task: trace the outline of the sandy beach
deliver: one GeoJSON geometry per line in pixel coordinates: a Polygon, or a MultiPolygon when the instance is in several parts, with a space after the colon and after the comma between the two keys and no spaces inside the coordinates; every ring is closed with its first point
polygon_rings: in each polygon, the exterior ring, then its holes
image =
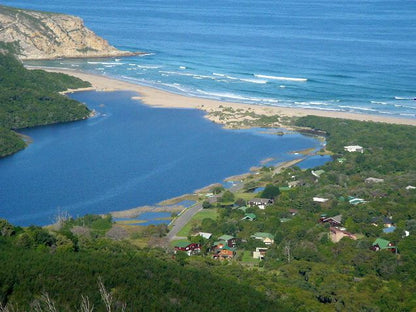
{"type": "MultiPolygon", "coordinates": [[[[104,76],[87,73],[75,70],[60,68],[38,67],[28,66],[29,69],[41,69],[52,72],[58,72],[68,74],[90,82],[93,87],[74,90],[68,90],[66,93],[85,90],[110,91],[119,91],[123,90],[137,92],[139,95],[134,99],[139,99],[145,104],[157,107],[198,109],[208,112],[207,118],[214,122],[222,124],[226,124],[229,120],[222,118],[218,115],[211,113],[222,111],[224,107],[229,107],[235,110],[252,112],[258,115],[278,115],[282,117],[299,117],[309,115],[365,121],[381,122],[395,124],[399,124],[416,126],[416,119],[409,119],[367,114],[358,114],[343,112],[328,111],[312,109],[298,108],[276,107],[228,102],[193,97],[180,95],[150,87],[140,85],[104,76]]],[[[248,119],[251,117],[240,114],[240,118],[248,119]]],[[[239,119],[238,114],[233,114],[236,115],[235,120],[239,119]]]]}

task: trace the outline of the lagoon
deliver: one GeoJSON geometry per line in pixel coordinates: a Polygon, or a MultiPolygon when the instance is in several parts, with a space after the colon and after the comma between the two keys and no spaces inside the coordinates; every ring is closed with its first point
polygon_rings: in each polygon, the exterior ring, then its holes
{"type": "Polygon", "coordinates": [[[88,92],[73,93],[71,97],[87,104],[89,108],[97,111],[97,116],[85,121],[27,129],[21,132],[34,140],[28,148],[12,156],[0,160],[0,217],[8,219],[13,224],[25,226],[32,224],[41,225],[51,224],[58,212],[64,211],[75,217],[90,213],[100,214],[149,204],[190,192],[209,184],[223,181],[226,177],[246,172],[266,158],[273,157],[278,163],[295,157],[289,152],[313,147],[319,149],[321,144],[318,140],[295,133],[279,136],[256,130],[226,130],[204,118],[202,111],[186,109],[165,109],[146,106],[131,98],[136,93],[128,92],[88,92]]]}

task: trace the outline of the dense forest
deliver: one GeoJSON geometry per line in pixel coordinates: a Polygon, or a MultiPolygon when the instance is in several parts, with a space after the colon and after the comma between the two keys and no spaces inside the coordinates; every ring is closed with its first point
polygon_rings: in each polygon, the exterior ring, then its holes
{"type": "Polygon", "coordinates": [[[0,55],[0,157],[4,157],[24,148],[25,144],[21,138],[12,131],[24,128],[78,120],[87,118],[90,112],[86,106],[59,93],[70,88],[77,88],[90,86],[90,84],[77,78],[62,74],[56,73],[50,73],[40,70],[28,70],[11,54],[4,51],[0,55]]]}
{"type": "MultiPolygon", "coordinates": [[[[0,219],[0,261],[2,265],[0,272],[0,306],[7,307],[8,311],[79,311],[82,302],[86,300],[98,311],[169,311],[196,311],[231,310],[276,311],[274,307],[281,307],[281,311],[286,311],[285,306],[276,298],[269,297],[261,290],[250,284],[250,278],[257,278],[258,273],[245,271],[239,266],[226,268],[209,259],[201,259],[191,262],[183,257],[174,258],[161,249],[139,249],[124,242],[114,242],[99,235],[90,235],[85,231],[74,234],[65,227],[59,230],[51,231],[35,226],[24,229],[10,225],[7,221],[0,219]],[[109,303],[102,299],[100,282],[111,299],[109,303]],[[48,309],[45,297],[49,298],[56,310],[48,309]],[[110,304],[111,310],[105,308],[110,304]]],[[[82,221],[84,230],[91,229],[86,224],[94,228],[105,228],[109,220],[87,216],[82,221]]]]}

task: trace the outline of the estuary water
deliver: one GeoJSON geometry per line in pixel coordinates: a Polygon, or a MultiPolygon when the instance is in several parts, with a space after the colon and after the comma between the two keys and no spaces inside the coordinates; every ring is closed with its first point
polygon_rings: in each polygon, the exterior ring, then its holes
{"type": "Polygon", "coordinates": [[[189,0],[170,1],[162,0],[145,1],[141,0],[92,0],[88,1],[74,0],[59,1],[53,0],[3,0],[3,4],[27,8],[78,15],[84,19],[86,25],[120,49],[147,51],[147,56],[122,59],[59,60],[42,65],[78,68],[160,88],[182,94],[231,101],[277,106],[298,107],[414,118],[416,113],[416,0],[313,0],[280,1],[270,0],[215,0],[211,1],[189,0]]]}
{"type": "Polygon", "coordinates": [[[24,130],[23,133],[33,138],[33,143],[26,149],[12,156],[0,160],[0,217],[5,218],[14,224],[26,226],[32,224],[44,225],[52,223],[54,217],[62,210],[74,217],[90,213],[103,213],[156,203],[162,200],[187,193],[212,183],[222,182],[225,177],[249,171],[250,167],[269,157],[274,157],[276,163],[297,157],[288,152],[313,147],[319,149],[321,144],[318,140],[295,133],[282,136],[274,135],[261,130],[226,130],[204,118],[202,111],[182,109],[171,109],[148,107],[130,98],[135,94],[128,92],[80,92],[70,96],[75,99],[86,103],[88,107],[97,111],[96,117],[83,121],[24,130]]]}

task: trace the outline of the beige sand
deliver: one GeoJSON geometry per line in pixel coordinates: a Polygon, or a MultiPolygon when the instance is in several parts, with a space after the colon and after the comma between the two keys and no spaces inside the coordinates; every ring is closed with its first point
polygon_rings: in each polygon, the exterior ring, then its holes
{"type": "MultiPolygon", "coordinates": [[[[180,95],[145,86],[140,85],[98,75],[91,74],[75,70],[59,68],[54,68],[41,67],[41,69],[53,72],[59,72],[78,77],[91,83],[93,87],[85,89],[91,89],[103,91],[127,90],[137,92],[138,96],[133,98],[139,99],[145,104],[159,107],[200,109],[209,113],[222,110],[220,106],[225,107],[231,107],[234,109],[240,109],[249,110],[259,115],[275,115],[291,117],[299,117],[309,115],[357,120],[411,125],[416,126],[416,119],[409,119],[384,116],[359,114],[299,108],[274,107],[226,102],[219,101],[180,95]]],[[[209,116],[209,119],[218,123],[226,123],[215,116],[209,116]]],[[[68,90],[68,92],[79,91],[77,90],[68,90]]],[[[34,67],[28,66],[28,68],[36,68],[34,67]]]]}

